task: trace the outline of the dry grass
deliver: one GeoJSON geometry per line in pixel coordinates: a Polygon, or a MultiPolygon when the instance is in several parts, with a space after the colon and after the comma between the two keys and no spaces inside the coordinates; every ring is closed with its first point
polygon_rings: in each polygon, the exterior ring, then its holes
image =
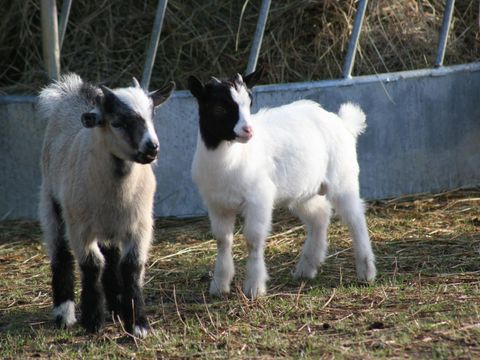
{"type": "Polygon", "coordinates": [[[50,295],[48,262],[40,245],[40,232],[36,222],[8,221],[0,223],[0,354],[2,358],[26,357],[165,358],[263,358],[294,357],[355,359],[384,358],[480,358],[480,188],[438,194],[403,198],[369,204],[368,221],[380,276],[372,287],[357,284],[353,267],[351,245],[345,226],[334,220],[329,232],[330,254],[317,279],[300,284],[292,279],[291,273],[305,233],[298,221],[285,212],[276,212],[273,233],[268,242],[266,258],[271,277],[268,296],[253,302],[246,300],[239,290],[244,275],[245,247],[239,233],[233,249],[237,270],[234,295],[221,299],[210,299],[206,292],[215,255],[215,244],[209,232],[208,220],[204,218],[183,220],[158,218],[156,225],[156,240],[152,249],[147,272],[145,292],[153,334],[145,340],[132,339],[125,335],[118,324],[110,323],[101,334],[88,337],[78,325],[67,332],[54,329],[49,313],[51,304],[50,295]]]}
{"type": "MultiPolygon", "coordinates": [[[[168,5],[151,86],[159,87],[168,79],[175,79],[180,88],[184,88],[189,74],[228,76],[245,68],[256,23],[260,0],[187,0],[171,0],[168,5]]],[[[263,82],[272,83],[339,78],[353,22],[357,0],[289,0],[272,2],[260,59],[267,69],[263,82]]],[[[95,82],[105,81],[112,85],[123,85],[130,76],[141,76],[148,42],[150,37],[157,0],[90,1],[76,0],[73,4],[63,48],[62,71],[74,71],[95,82]]],[[[429,67],[433,65],[445,0],[370,0],[354,74],[369,74],[429,67]]],[[[0,93],[36,92],[47,81],[42,64],[39,2],[35,0],[0,1],[0,93]]],[[[474,0],[465,0],[456,2],[453,24],[446,55],[446,64],[471,62],[479,60],[478,3],[474,0]]]]}

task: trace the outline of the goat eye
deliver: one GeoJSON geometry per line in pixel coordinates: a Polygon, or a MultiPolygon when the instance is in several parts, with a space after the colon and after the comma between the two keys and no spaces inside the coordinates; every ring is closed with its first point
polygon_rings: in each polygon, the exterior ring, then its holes
{"type": "Polygon", "coordinates": [[[219,116],[224,115],[227,113],[227,109],[223,106],[221,105],[217,105],[213,107],[213,112],[214,114],[219,116]]]}
{"type": "Polygon", "coordinates": [[[119,128],[123,127],[123,123],[121,122],[112,122],[111,125],[113,128],[119,128]]]}

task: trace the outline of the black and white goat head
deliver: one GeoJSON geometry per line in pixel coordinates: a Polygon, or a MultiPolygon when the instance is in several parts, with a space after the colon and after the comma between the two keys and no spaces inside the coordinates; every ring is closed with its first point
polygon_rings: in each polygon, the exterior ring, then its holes
{"type": "Polygon", "coordinates": [[[199,79],[194,76],[190,76],[188,80],[188,86],[190,91],[198,101],[199,111],[199,124],[201,136],[207,148],[211,150],[215,150],[222,141],[235,141],[243,143],[247,142],[253,137],[254,129],[251,123],[251,118],[252,94],[250,89],[258,82],[263,72],[263,68],[262,68],[243,77],[238,73],[229,79],[222,81],[214,77],[204,85],[199,79]]]}
{"type": "Polygon", "coordinates": [[[133,161],[142,164],[150,163],[156,160],[159,150],[159,141],[153,123],[155,109],[168,99],[175,88],[175,82],[170,82],[160,89],[152,92],[144,91],[137,80],[133,77],[133,87],[111,89],[101,84],[101,93],[96,96],[96,107],[90,111],[82,114],[82,125],[87,128],[100,127],[102,131],[107,146],[113,155],[122,160],[133,161]]]}

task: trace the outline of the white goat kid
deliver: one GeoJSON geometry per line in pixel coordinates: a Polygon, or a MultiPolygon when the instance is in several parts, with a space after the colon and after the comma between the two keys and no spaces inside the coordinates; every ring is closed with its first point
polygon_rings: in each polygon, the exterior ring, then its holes
{"type": "Polygon", "coordinates": [[[88,332],[97,332],[104,323],[104,303],[106,299],[109,311],[122,317],[127,331],[141,337],[147,336],[148,322],[144,312],[144,301],[142,291],[144,268],[153,232],[153,202],[156,183],[150,163],[157,158],[159,143],[153,124],[154,108],[164,102],[174,89],[174,82],[159,90],[149,94],[142,90],[135,78],[133,87],[112,90],[104,86],[98,88],[84,82],[76,74],[69,74],[42,90],[39,96],[39,111],[41,116],[48,121],[42,153],[42,180],[39,213],[47,249],[51,259],[53,299],[55,320],[59,327],[68,327],[76,322],[74,303],[74,258],[79,264],[82,277],[81,308],[81,322],[88,332]]]}
{"type": "Polygon", "coordinates": [[[234,273],[232,254],[233,231],[236,214],[240,212],[245,216],[244,233],[248,246],[247,276],[243,288],[244,293],[253,298],[265,294],[268,276],[264,261],[265,240],[270,231],[273,206],[287,206],[307,225],[308,234],[294,276],[298,278],[312,278],[316,276],[318,268],[325,259],[327,251],[327,233],[332,205],[347,224],[353,239],[357,276],[360,281],[372,282],[377,274],[364,215],[364,207],[359,195],[359,169],[356,153],[356,138],[365,128],[365,115],[358,106],[348,103],[341,106],[338,116],[323,109],[315,102],[302,100],[280,107],[260,110],[256,115],[250,112],[252,98],[249,89],[259,79],[260,71],[247,75],[244,79],[238,74],[228,81],[221,81],[215,78],[204,85],[195,77],[189,77],[189,89],[196,98],[199,106],[199,134],[192,167],[192,176],[208,209],[212,230],[217,240],[218,254],[213,277],[210,286],[210,294],[215,295],[229,292],[234,273]]]}

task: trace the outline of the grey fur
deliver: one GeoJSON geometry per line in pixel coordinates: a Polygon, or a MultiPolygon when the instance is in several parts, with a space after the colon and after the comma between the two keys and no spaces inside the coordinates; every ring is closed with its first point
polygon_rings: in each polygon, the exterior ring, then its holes
{"type": "MultiPolygon", "coordinates": [[[[51,207],[52,199],[60,204],[66,228],[66,237],[76,260],[81,263],[90,255],[103,264],[104,259],[97,242],[108,242],[116,245],[122,250],[122,257],[134,255],[142,269],[145,264],[153,233],[153,204],[156,181],[150,164],[145,165],[132,161],[131,156],[138,149],[129,149],[129,143],[116,134],[109,124],[103,127],[86,128],[82,126],[81,115],[97,108],[98,98],[103,95],[100,89],[84,84],[81,78],[73,73],[62,77],[59,81],[48,86],[39,95],[38,111],[48,121],[42,153],[42,180],[39,213],[44,235],[44,240],[50,256],[54,254],[58,218],[54,216],[51,207]],[[122,176],[118,176],[119,161],[122,161],[122,176]]],[[[138,89],[134,96],[149,96],[142,90],[138,89]]],[[[136,104],[144,104],[151,100],[144,99],[136,104]]],[[[145,109],[144,114],[152,114],[151,109],[145,109]]],[[[126,88],[133,92],[136,88],[126,88]]]]}

